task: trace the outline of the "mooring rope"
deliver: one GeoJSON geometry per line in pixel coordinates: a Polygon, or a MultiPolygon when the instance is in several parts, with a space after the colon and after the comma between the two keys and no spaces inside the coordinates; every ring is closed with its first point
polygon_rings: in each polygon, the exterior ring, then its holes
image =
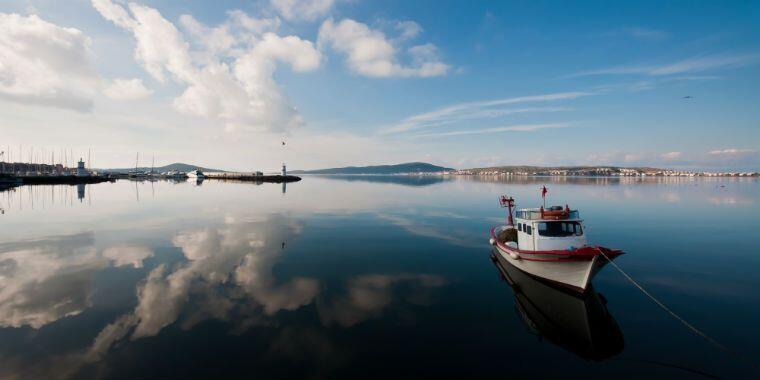
{"type": "Polygon", "coordinates": [[[760,365],[755,361],[748,357],[738,352],[731,349],[697,328],[673,311],[649,292],[609,258],[598,246],[597,249],[604,258],[630,282],[652,301],[675,319],[684,325],[688,329],[719,349],[743,361],[745,361],[757,369],[760,369],[760,365]]]}

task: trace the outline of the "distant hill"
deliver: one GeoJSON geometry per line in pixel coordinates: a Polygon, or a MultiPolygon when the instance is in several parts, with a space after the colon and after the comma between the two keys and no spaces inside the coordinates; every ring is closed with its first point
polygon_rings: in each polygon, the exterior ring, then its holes
{"type": "MultiPolygon", "coordinates": [[[[153,170],[160,173],[175,170],[183,172],[187,172],[192,171],[198,169],[205,172],[224,172],[224,170],[208,168],[200,167],[200,166],[182,163],[173,163],[168,165],[155,167],[153,170]]],[[[114,169],[97,169],[100,171],[120,173],[125,173],[131,170],[134,170],[134,168],[118,168],[114,169]]],[[[151,169],[150,167],[138,167],[137,170],[144,171],[150,171],[151,169]]]]}
{"type": "Polygon", "coordinates": [[[370,174],[375,175],[409,174],[422,173],[435,173],[447,171],[453,171],[454,169],[434,165],[427,163],[417,162],[392,165],[366,166],[358,167],[352,166],[346,167],[312,170],[299,170],[291,171],[292,174],[329,174],[352,175],[370,174]]]}
{"type": "Polygon", "coordinates": [[[419,187],[431,185],[450,180],[449,177],[437,175],[356,175],[348,175],[332,174],[330,175],[326,175],[324,178],[337,181],[360,182],[378,183],[400,185],[404,186],[419,187]]]}

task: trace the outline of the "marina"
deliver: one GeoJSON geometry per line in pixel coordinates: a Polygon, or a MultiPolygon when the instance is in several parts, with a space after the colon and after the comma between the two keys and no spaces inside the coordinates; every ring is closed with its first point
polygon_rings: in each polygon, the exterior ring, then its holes
{"type": "Polygon", "coordinates": [[[8,162],[0,162],[0,188],[8,188],[25,185],[48,185],[65,184],[69,185],[84,184],[92,184],[104,182],[113,182],[117,180],[148,181],[166,180],[177,181],[184,181],[190,179],[197,181],[202,181],[206,179],[264,183],[284,183],[301,181],[300,176],[288,175],[284,163],[279,173],[264,173],[259,171],[251,172],[203,171],[199,169],[184,171],[173,169],[161,172],[155,169],[154,160],[149,171],[139,168],[139,152],[136,159],[134,168],[127,171],[115,170],[94,170],[86,166],[85,161],[81,159],[76,163],[76,167],[70,168],[62,164],[51,164],[8,162]]]}

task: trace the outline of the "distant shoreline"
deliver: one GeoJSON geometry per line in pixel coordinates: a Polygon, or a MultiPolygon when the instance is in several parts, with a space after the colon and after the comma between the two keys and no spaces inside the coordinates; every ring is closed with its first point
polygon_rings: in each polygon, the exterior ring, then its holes
{"type": "Polygon", "coordinates": [[[463,173],[458,171],[456,172],[430,172],[408,173],[390,173],[386,174],[370,173],[304,173],[299,175],[306,176],[350,176],[355,177],[372,176],[376,177],[393,176],[430,176],[453,177],[519,177],[523,178],[527,177],[536,178],[548,177],[555,178],[756,178],[760,177],[760,173],[755,172],[719,173],[712,173],[706,172],[702,173],[680,174],[651,174],[623,175],[607,174],[603,175],[585,174],[525,174],[503,173],[463,173]]]}
{"type": "Polygon", "coordinates": [[[650,178],[654,177],[659,178],[721,178],[725,177],[738,178],[747,178],[760,177],[760,173],[754,172],[720,173],[715,173],[706,172],[702,173],[666,174],[649,174],[645,173],[641,174],[626,175],[614,174],[597,175],[591,174],[525,174],[503,173],[449,173],[443,175],[466,176],[478,176],[482,177],[489,176],[518,177],[563,177],[586,178],[650,178]]]}
{"type": "Polygon", "coordinates": [[[463,176],[553,176],[566,177],[570,176],[579,177],[647,177],[651,176],[672,177],[759,177],[760,173],[755,171],[719,171],[713,172],[680,170],[651,167],[590,166],[549,166],[507,165],[475,168],[459,169],[449,168],[420,162],[393,165],[357,166],[311,170],[302,170],[292,171],[293,174],[314,175],[436,175],[463,176]]]}

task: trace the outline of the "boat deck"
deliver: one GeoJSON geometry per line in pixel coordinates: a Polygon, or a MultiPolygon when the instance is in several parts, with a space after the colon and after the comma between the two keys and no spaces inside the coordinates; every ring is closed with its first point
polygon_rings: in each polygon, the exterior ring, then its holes
{"type": "Polygon", "coordinates": [[[517,243],[518,240],[517,229],[513,227],[514,228],[506,228],[497,234],[497,239],[500,243],[505,244],[508,242],[513,242],[517,243]]]}

